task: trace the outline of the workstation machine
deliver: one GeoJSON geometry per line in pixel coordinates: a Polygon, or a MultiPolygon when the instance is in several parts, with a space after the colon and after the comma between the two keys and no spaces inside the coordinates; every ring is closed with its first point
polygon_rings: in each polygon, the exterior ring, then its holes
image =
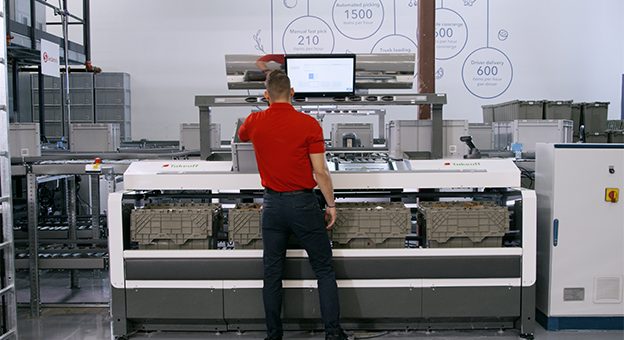
{"type": "MultiPolygon", "coordinates": [[[[517,328],[522,336],[532,338],[534,328],[536,207],[534,191],[520,188],[520,172],[511,160],[496,159],[480,160],[445,159],[442,112],[446,99],[444,94],[356,93],[326,97],[295,97],[294,107],[310,113],[331,114],[357,110],[376,110],[397,106],[430,105],[432,115],[427,160],[406,160],[371,156],[381,150],[331,150],[327,158],[333,181],[340,218],[331,234],[343,324],[348,329],[502,329],[517,328]]],[[[242,158],[252,159],[253,149],[234,155],[234,161],[226,160],[214,151],[210,117],[221,107],[259,107],[267,104],[261,95],[196,96],[195,102],[200,114],[200,161],[145,161],[132,163],[124,175],[124,191],[110,194],[108,205],[109,246],[112,293],[111,315],[113,335],[121,339],[135,331],[166,330],[240,331],[264,329],[261,218],[262,189],[258,172],[240,166],[242,158]]],[[[316,281],[303,251],[295,243],[288,249],[284,281],[285,299],[283,314],[286,329],[321,329],[316,281]]],[[[376,74],[380,82],[370,78],[370,68],[356,67],[355,78],[363,74],[374,89],[398,89],[409,76],[376,74]]],[[[259,84],[235,83],[245,77],[242,71],[227,78],[238,89],[259,84]]],[[[384,70],[382,59],[373,63],[384,70]]],[[[252,66],[236,65],[241,71],[252,66]]],[[[413,55],[409,58],[413,75],[413,55]]]]}
{"type": "MultiPolygon", "coordinates": [[[[433,248],[420,227],[414,229],[417,239],[416,248],[369,249],[334,249],[334,259],[345,326],[349,329],[519,328],[521,334],[529,336],[533,333],[535,274],[535,196],[533,191],[520,189],[520,173],[511,160],[454,161],[450,160],[408,161],[409,171],[332,172],[338,203],[354,197],[403,202],[414,211],[426,200],[488,202],[509,207],[512,222],[506,240],[495,247],[433,248]]],[[[234,249],[163,249],[144,247],[133,239],[132,220],[133,211],[144,209],[151,204],[214,202],[225,210],[244,200],[259,200],[262,194],[259,175],[255,173],[231,173],[231,162],[181,161],[171,162],[148,161],[132,163],[124,175],[125,191],[112,194],[109,199],[109,227],[113,334],[120,338],[135,330],[257,330],[263,328],[262,283],[262,250],[234,249]]],[[[315,281],[303,250],[288,250],[284,285],[285,293],[284,317],[287,329],[314,329],[319,327],[319,307],[315,281]]]]}

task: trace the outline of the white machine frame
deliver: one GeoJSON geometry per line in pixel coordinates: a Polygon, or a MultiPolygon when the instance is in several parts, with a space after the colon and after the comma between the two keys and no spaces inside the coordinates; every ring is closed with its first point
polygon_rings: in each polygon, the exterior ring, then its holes
{"type": "MultiPolygon", "coordinates": [[[[522,201],[522,247],[512,248],[402,249],[354,249],[334,250],[334,259],[365,258],[404,258],[408,259],[460,257],[465,258],[494,257],[520,257],[521,273],[518,277],[500,278],[373,279],[337,280],[339,288],[385,288],[394,287],[432,289],[448,287],[500,287],[517,288],[522,291],[522,316],[518,324],[522,335],[532,338],[534,313],[534,289],[536,281],[536,197],[534,191],[520,188],[520,172],[511,160],[424,160],[411,162],[411,171],[331,173],[335,190],[358,190],[388,188],[415,191],[424,189],[493,188],[509,189],[520,192],[522,201]]],[[[182,161],[145,161],[133,163],[124,174],[125,191],[109,195],[108,213],[111,285],[114,291],[145,289],[198,289],[221,290],[262,289],[262,280],[130,280],[126,278],[126,261],[141,259],[215,259],[262,258],[262,250],[124,250],[122,202],[125,195],[134,192],[157,190],[164,191],[176,191],[209,190],[214,193],[221,192],[231,193],[243,190],[262,190],[259,174],[255,173],[230,173],[232,162],[182,161]]],[[[284,288],[316,288],[316,280],[284,280],[284,288]]],[[[124,320],[115,316],[117,309],[113,306],[113,334],[122,337],[128,328],[124,320]],[[114,320],[119,319],[117,327],[114,320]]],[[[287,255],[289,259],[306,258],[305,251],[289,250],[287,255]]],[[[117,293],[113,293],[113,305],[117,293]]]]}

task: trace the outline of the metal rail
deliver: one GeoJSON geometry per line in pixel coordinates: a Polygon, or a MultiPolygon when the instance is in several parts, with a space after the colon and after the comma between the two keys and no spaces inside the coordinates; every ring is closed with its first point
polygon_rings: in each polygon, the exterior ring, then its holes
{"type": "MultiPolygon", "coordinates": [[[[72,270],[85,269],[104,269],[107,261],[105,258],[65,258],[67,259],[59,258],[38,258],[38,269],[68,269],[72,270]]],[[[33,268],[29,266],[31,262],[30,259],[16,259],[16,268],[23,269],[27,268],[31,269],[33,268]]],[[[41,301],[35,306],[35,310],[41,310],[41,301]]],[[[33,301],[30,302],[31,310],[32,315],[33,301]]]]}
{"type": "MultiPolygon", "coordinates": [[[[59,11],[62,10],[60,7],[57,7],[51,4],[44,0],[32,0],[33,4],[35,2],[40,3],[46,6],[51,8],[55,11],[59,11]]],[[[72,18],[76,20],[80,23],[84,23],[83,19],[77,16],[70,13],[68,13],[67,16],[72,18]]],[[[66,9],[66,1],[64,1],[63,5],[63,10],[67,10],[66,9]]]]}
{"type": "Polygon", "coordinates": [[[29,257],[28,261],[29,265],[30,287],[30,308],[31,316],[36,318],[40,316],[40,286],[39,282],[38,239],[38,216],[37,183],[35,174],[30,173],[26,176],[27,186],[27,198],[28,220],[29,250],[29,257]]]}
{"type": "MultiPolygon", "coordinates": [[[[431,154],[433,159],[439,159],[443,157],[443,126],[442,122],[443,116],[443,107],[447,102],[446,94],[379,94],[359,95],[348,97],[322,98],[307,98],[293,101],[293,105],[303,111],[307,110],[316,111],[338,109],[345,107],[354,107],[358,108],[388,106],[430,106],[432,115],[432,147],[431,154]]],[[[201,160],[207,160],[212,153],[211,136],[212,132],[210,128],[212,109],[216,107],[260,107],[268,104],[262,96],[249,95],[245,96],[235,95],[226,95],[222,96],[195,96],[195,106],[199,108],[200,142],[200,156],[201,160]]]]}

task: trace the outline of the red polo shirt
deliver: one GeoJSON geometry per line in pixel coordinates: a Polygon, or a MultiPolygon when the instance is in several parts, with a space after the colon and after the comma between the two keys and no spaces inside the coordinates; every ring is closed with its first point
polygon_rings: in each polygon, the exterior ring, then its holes
{"type": "Polygon", "coordinates": [[[301,112],[296,111],[290,103],[273,103],[267,110],[253,113],[249,115],[239,130],[239,138],[245,142],[251,140],[254,146],[258,166],[263,186],[278,192],[286,192],[314,188],[317,184],[313,177],[313,171],[309,154],[325,152],[324,140],[322,128],[314,118],[301,112]]]}

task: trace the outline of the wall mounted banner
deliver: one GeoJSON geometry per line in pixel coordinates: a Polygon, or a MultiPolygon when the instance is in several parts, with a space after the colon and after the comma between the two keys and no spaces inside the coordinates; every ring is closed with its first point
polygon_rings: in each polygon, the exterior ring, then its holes
{"type": "Polygon", "coordinates": [[[41,39],[41,58],[42,74],[58,78],[60,77],[60,68],[59,45],[55,43],[41,39]]]}

